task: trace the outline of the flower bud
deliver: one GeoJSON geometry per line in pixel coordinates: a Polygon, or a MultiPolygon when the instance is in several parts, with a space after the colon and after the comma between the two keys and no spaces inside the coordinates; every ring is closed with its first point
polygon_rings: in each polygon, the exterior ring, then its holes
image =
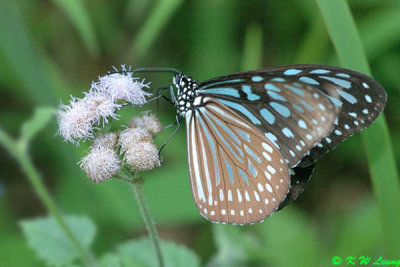
{"type": "Polygon", "coordinates": [[[95,148],[99,148],[103,147],[104,148],[108,148],[112,149],[115,146],[118,139],[118,133],[114,132],[110,132],[102,134],[101,134],[95,137],[95,138],[92,143],[92,147],[95,148]]]}
{"type": "Polygon", "coordinates": [[[129,123],[128,124],[129,127],[134,128],[138,128],[143,129],[147,131],[154,136],[162,131],[162,126],[160,122],[155,115],[145,115],[141,117],[133,117],[129,123]]]}
{"type": "Polygon", "coordinates": [[[139,142],[126,151],[124,158],[125,162],[132,167],[132,170],[144,171],[153,169],[156,167],[160,166],[160,162],[158,150],[156,146],[152,143],[146,142],[139,142]]]}
{"type": "Polygon", "coordinates": [[[89,154],[80,161],[80,166],[82,170],[86,172],[87,176],[93,181],[97,183],[101,183],[108,179],[112,178],[116,174],[117,174],[120,169],[120,161],[117,154],[113,149],[101,147],[92,148],[89,154]]]}
{"type": "Polygon", "coordinates": [[[152,143],[153,141],[151,135],[146,131],[141,129],[135,128],[130,128],[123,130],[120,134],[118,140],[118,144],[121,148],[121,153],[123,153],[127,151],[136,145],[137,143],[142,142],[152,143]]]}

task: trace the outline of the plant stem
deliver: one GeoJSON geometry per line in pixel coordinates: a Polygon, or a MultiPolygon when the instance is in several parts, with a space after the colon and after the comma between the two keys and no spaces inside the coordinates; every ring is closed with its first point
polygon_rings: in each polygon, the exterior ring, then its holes
{"type": "Polygon", "coordinates": [[[11,155],[15,157],[30,181],[39,197],[45,205],[47,209],[50,213],[56,220],[59,225],[73,245],[78,251],[83,262],[88,266],[94,266],[95,262],[93,256],[83,247],[79,241],[75,236],[71,230],[62,216],[60,211],[58,210],[57,206],[44,185],[40,176],[38,172],[35,168],[30,159],[26,151],[22,146],[18,146],[18,142],[15,141],[4,132],[0,128],[0,144],[3,144],[5,148],[9,151],[11,155]]]}
{"type": "Polygon", "coordinates": [[[144,196],[141,188],[143,183],[143,179],[137,175],[137,171],[133,174],[128,170],[129,175],[133,178],[130,182],[136,198],[144,222],[150,238],[153,244],[158,262],[159,266],[162,267],[164,266],[164,263],[161,250],[160,241],[156,227],[153,219],[150,213],[150,210],[148,206],[144,196]]]}

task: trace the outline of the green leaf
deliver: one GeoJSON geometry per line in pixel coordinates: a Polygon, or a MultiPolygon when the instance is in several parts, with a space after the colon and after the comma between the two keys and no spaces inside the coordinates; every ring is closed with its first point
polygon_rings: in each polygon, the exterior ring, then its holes
{"type": "Polygon", "coordinates": [[[98,263],[98,267],[118,267],[122,266],[121,263],[120,257],[118,255],[110,253],[107,254],[102,256],[99,261],[98,263]]]}
{"type": "Polygon", "coordinates": [[[260,68],[262,65],[262,49],[263,51],[262,42],[262,38],[263,38],[261,25],[257,24],[251,24],[247,27],[245,36],[242,61],[242,70],[250,70],[256,68],[260,68]]]}
{"type": "Polygon", "coordinates": [[[131,46],[131,55],[129,56],[134,56],[140,59],[145,56],[148,50],[151,46],[163,28],[174,14],[179,7],[183,2],[183,0],[158,0],[146,21],[137,34],[131,46]]]}
{"type": "Polygon", "coordinates": [[[335,247],[331,252],[335,255],[341,256],[352,255],[365,255],[374,252],[373,248],[380,247],[376,244],[382,244],[382,234],[378,211],[375,201],[371,198],[362,198],[359,202],[350,209],[348,213],[344,215],[344,219],[339,227],[339,231],[336,237],[335,247]]]}
{"type": "Polygon", "coordinates": [[[30,120],[25,122],[22,126],[21,131],[21,137],[20,142],[27,144],[39,131],[43,129],[50,120],[54,114],[56,110],[52,107],[48,107],[44,106],[45,107],[39,107],[35,109],[33,116],[30,120]]]}
{"type": "MultiPolygon", "coordinates": [[[[133,266],[137,266],[150,267],[157,266],[157,262],[155,253],[152,244],[148,238],[144,238],[136,240],[127,242],[123,244],[118,247],[118,251],[122,261],[122,265],[128,267],[133,266]]],[[[178,245],[172,242],[161,241],[161,249],[163,254],[164,262],[166,267],[191,267],[200,266],[200,262],[198,256],[193,252],[184,246],[178,245]]]]}
{"type": "Polygon", "coordinates": [[[23,97],[27,98],[32,102],[43,104],[51,104],[58,98],[55,94],[44,71],[43,72],[41,57],[39,57],[34,45],[33,41],[28,33],[17,1],[10,0],[2,0],[0,11],[0,52],[5,59],[3,64],[7,64],[8,70],[16,76],[23,86],[23,93],[18,85],[14,90],[19,91],[19,97],[23,97]]]}
{"type": "MultiPolygon", "coordinates": [[[[393,257],[397,256],[400,249],[400,242],[397,240],[400,235],[400,188],[398,171],[394,156],[392,143],[385,118],[382,114],[374,124],[361,134],[362,135],[367,155],[373,188],[378,204],[378,210],[383,229],[386,250],[389,257],[393,257]]],[[[316,0],[318,4],[339,59],[344,67],[350,68],[364,73],[371,76],[371,73],[365,53],[350,10],[346,1],[330,0],[316,0]]]]}
{"type": "Polygon", "coordinates": [[[293,207],[289,206],[275,215],[274,215],[261,224],[257,225],[255,229],[259,231],[261,237],[265,243],[265,253],[270,262],[271,266],[293,266],[294,262],[298,266],[321,266],[321,259],[324,259],[323,254],[323,248],[319,245],[315,226],[309,217],[301,213],[293,207]]]}
{"type": "Polygon", "coordinates": [[[215,224],[213,227],[213,234],[215,243],[218,249],[218,253],[214,257],[208,265],[211,266],[244,266],[248,259],[248,255],[246,246],[246,242],[244,233],[236,226],[230,225],[222,225],[215,224]]]}
{"type": "Polygon", "coordinates": [[[67,15],[76,28],[81,37],[86,45],[89,52],[93,55],[98,55],[99,51],[93,24],[91,22],[87,9],[82,0],[53,0],[67,15]]]}
{"type": "MultiPolygon", "coordinates": [[[[78,252],[63,231],[52,217],[42,218],[22,221],[20,224],[27,239],[27,241],[30,246],[38,255],[42,259],[50,265],[60,265],[69,264],[79,257],[78,252]]],[[[94,239],[96,228],[92,221],[85,217],[81,216],[66,216],[65,218],[68,225],[74,234],[85,248],[88,248],[94,239]]]]}

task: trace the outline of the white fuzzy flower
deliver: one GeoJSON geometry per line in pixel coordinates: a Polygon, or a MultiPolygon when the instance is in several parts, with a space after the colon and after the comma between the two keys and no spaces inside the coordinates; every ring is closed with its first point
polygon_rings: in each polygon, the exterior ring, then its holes
{"type": "Polygon", "coordinates": [[[106,94],[96,91],[91,91],[87,93],[84,99],[87,103],[90,110],[91,109],[94,115],[93,123],[99,123],[102,118],[102,124],[108,124],[108,119],[111,118],[116,119],[117,115],[115,114],[116,110],[120,109],[121,105],[116,103],[106,94]]]}
{"type": "Polygon", "coordinates": [[[126,151],[124,158],[125,162],[132,167],[132,170],[144,171],[153,169],[154,168],[160,166],[160,161],[157,147],[153,143],[145,142],[139,142],[126,151]]]}
{"type": "Polygon", "coordinates": [[[145,130],[140,129],[136,128],[128,128],[121,132],[119,136],[118,143],[118,144],[121,148],[121,153],[124,153],[129,150],[133,147],[136,146],[137,143],[141,142],[145,142],[152,143],[153,141],[151,135],[145,130]]]}
{"type": "Polygon", "coordinates": [[[101,183],[108,179],[117,174],[120,169],[120,161],[117,154],[113,149],[101,147],[93,147],[87,156],[82,159],[79,163],[82,170],[86,172],[87,176],[93,181],[97,183],[101,183]]]}
{"type": "Polygon", "coordinates": [[[143,92],[143,88],[149,88],[149,83],[145,84],[143,79],[140,83],[137,78],[132,77],[132,73],[127,71],[123,65],[122,73],[114,73],[99,77],[99,81],[95,83],[92,83],[92,87],[91,90],[99,91],[105,93],[109,95],[114,102],[120,100],[136,105],[142,105],[146,103],[146,96],[150,96],[151,94],[144,91],[143,92]]]}
{"type": "Polygon", "coordinates": [[[133,117],[129,123],[128,124],[129,127],[134,128],[138,128],[143,129],[149,132],[150,134],[155,135],[161,132],[162,130],[162,126],[160,122],[156,117],[155,115],[151,115],[147,114],[141,117],[133,117]]]}
{"type": "Polygon", "coordinates": [[[83,139],[85,140],[92,137],[93,128],[92,123],[96,116],[93,112],[89,107],[84,99],[80,99],[72,97],[69,105],[60,105],[58,113],[59,134],[63,137],[65,141],[73,142],[74,143],[76,139],[83,139]]]}
{"type": "Polygon", "coordinates": [[[59,134],[67,141],[75,143],[79,138],[84,140],[93,138],[93,125],[103,122],[103,125],[108,122],[108,117],[116,118],[115,111],[120,108],[120,105],[113,102],[107,95],[96,92],[89,92],[84,98],[80,99],[72,97],[69,105],[61,105],[58,111],[59,134]]]}
{"type": "Polygon", "coordinates": [[[93,141],[92,146],[94,148],[99,148],[103,147],[104,148],[108,148],[112,149],[115,146],[118,139],[118,133],[113,132],[109,132],[107,133],[101,134],[95,137],[93,141]]]}

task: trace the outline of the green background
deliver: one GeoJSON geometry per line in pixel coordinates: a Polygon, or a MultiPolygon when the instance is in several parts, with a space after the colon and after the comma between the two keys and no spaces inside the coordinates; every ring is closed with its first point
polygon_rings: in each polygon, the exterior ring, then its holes
{"type": "MultiPolygon", "coordinates": [[[[31,117],[35,107],[42,105],[58,106],[60,101],[67,103],[70,94],[81,97],[83,92],[89,89],[91,81],[104,74],[114,66],[125,64],[136,67],[174,67],[200,81],[210,78],[259,66],[264,67],[300,63],[341,65],[316,2],[307,0],[273,1],[168,0],[150,1],[146,0],[88,1],[73,0],[29,1],[1,0],[0,5],[0,127],[13,136],[18,136],[23,122],[31,117]]],[[[388,256],[383,235],[384,230],[372,188],[367,159],[361,136],[357,134],[320,160],[309,186],[296,202],[260,224],[245,227],[213,225],[199,215],[192,199],[187,169],[185,131],[184,126],[163,152],[163,167],[145,174],[144,192],[162,238],[186,245],[197,253],[203,264],[236,266],[331,266],[332,256],[388,256]]],[[[116,181],[112,181],[99,185],[90,183],[76,163],[87,153],[87,142],[79,147],[63,143],[62,137],[56,136],[57,124],[55,118],[34,140],[30,148],[31,158],[41,173],[45,183],[65,214],[87,215],[97,224],[97,234],[92,249],[97,256],[112,250],[120,242],[146,235],[133,194],[127,186],[116,181]]],[[[399,164],[400,126],[399,120],[400,76],[400,1],[349,0],[350,5],[374,78],[381,83],[388,93],[388,101],[385,112],[397,164],[399,164]]],[[[45,216],[47,212],[16,162],[2,146],[0,153],[0,266],[43,266],[28,246],[18,224],[19,220],[45,216]]],[[[172,106],[159,101],[158,114],[164,125],[173,123],[176,111],[172,106]]],[[[157,113],[155,104],[121,112],[120,122],[124,124],[133,114],[150,109],[157,113]]],[[[171,81],[171,77],[167,74],[147,76],[155,86],[171,81]]],[[[162,144],[172,129],[157,136],[156,144],[162,144]]],[[[400,229],[399,214],[392,214],[400,229]]],[[[385,201],[392,201],[389,194],[385,201]]]]}

